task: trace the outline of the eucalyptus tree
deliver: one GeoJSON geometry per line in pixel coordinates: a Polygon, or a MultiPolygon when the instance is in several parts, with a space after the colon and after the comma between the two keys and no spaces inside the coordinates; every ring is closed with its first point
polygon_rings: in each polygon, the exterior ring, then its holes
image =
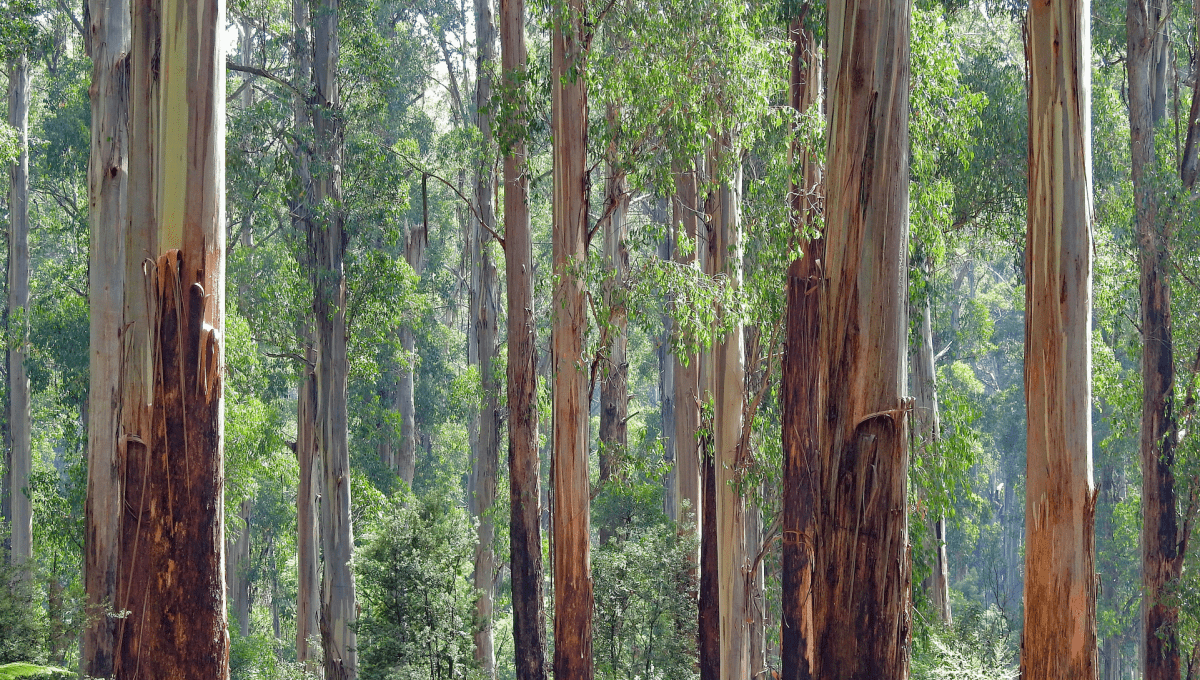
{"type": "MultiPolygon", "coordinates": [[[[819,450],[819,425],[817,416],[821,398],[818,350],[822,275],[819,262],[823,257],[823,239],[816,232],[822,194],[821,169],[816,151],[803,143],[809,136],[798,135],[792,146],[792,155],[800,156],[801,178],[791,189],[794,237],[801,243],[800,255],[788,269],[787,280],[786,348],[781,379],[781,433],[784,450],[782,526],[782,582],[781,677],[788,680],[813,677],[816,660],[812,599],[813,565],[816,536],[815,494],[808,482],[807,461],[816,460],[819,450]]],[[[800,117],[806,115],[820,99],[820,46],[806,22],[808,6],[788,26],[792,47],[790,75],[790,105],[800,117]]],[[[801,125],[812,119],[800,118],[801,125]]]]}
{"type": "Polygon", "coordinates": [[[91,126],[92,144],[88,174],[91,248],[89,262],[89,323],[88,478],[85,543],[85,585],[88,617],[84,633],[82,670],[88,677],[105,678],[113,676],[114,644],[118,622],[114,606],[118,600],[121,483],[118,433],[122,344],[119,330],[123,324],[125,281],[125,232],[127,216],[129,79],[123,77],[129,66],[130,30],[129,2],[122,0],[99,0],[89,6],[89,34],[96,37],[85,42],[93,63],[91,90],[92,107],[91,126]]]}
{"type": "Polygon", "coordinates": [[[1097,662],[1093,528],[1096,497],[1092,478],[1091,380],[1091,305],[1092,241],[1090,41],[1090,4],[1085,0],[1058,0],[1030,6],[1026,31],[1030,131],[1028,219],[1026,254],[1025,387],[1027,422],[1025,619],[1021,660],[1022,677],[1059,678],[1097,677],[1097,662]]]}
{"type": "Polygon", "coordinates": [[[130,149],[154,149],[131,170],[129,221],[140,229],[128,232],[127,252],[142,256],[146,306],[133,318],[126,309],[125,333],[145,337],[148,362],[126,361],[123,383],[140,383],[144,401],[122,400],[127,409],[143,412],[145,428],[124,431],[127,493],[122,508],[121,583],[125,591],[114,607],[139,614],[124,618],[119,635],[115,674],[189,678],[228,677],[228,639],[225,616],[223,542],[223,410],[225,221],[224,216],[224,73],[218,36],[224,21],[223,7],[152,1],[135,6],[132,44],[130,149]],[[152,44],[162,46],[156,69],[143,57],[152,44]],[[157,191],[134,193],[133,181],[156,187],[157,191]],[[141,106],[165,112],[161,117],[146,114],[141,106]]]}
{"type": "Polygon", "coordinates": [[[1178,434],[1174,393],[1176,386],[1169,269],[1170,233],[1153,181],[1156,127],[1166,112],[1168,59],[1165,20],[1170,10],[1168,2],[1137,2],[1129,1],[1126,17],[1131,165],[1140,274],[1142,406],[1141,417],[1142,514],[1144,675],[1151,680],[1179,677],[1180,671],[1177,631],[1178,607],[1171,603],[1170,584],[1180,579],[1183,563],[1184,530],[1179,524],[1174,472],[1178,434]]]}
{"type": "Polygon", "coordinates": [[[546,680],[547,670],[545,659],[546,631],[542,589],[543,573],[540,528],[540,490],[538,442],[536,319],[534,305],[534,266],[529,204],[529,169],[527,153],[527,109],[519,94],[526,88],[527,60],[524,0],[499,0],[499,21],[503,92],[512,98],[500,97],[502,117],[498,122],[500,148],[503,159],[504,205],[504,235],[507,305],[507,371],[509,495],[510,509],[509,532],[515,670],[518,680],[546,680]]]}
{"type": "Polygon", "coordinates": [[[817,656],[813,677],[907,677],[911,626],[909,607],[910,566],[907,554],[907,413],[912,404],[904,397],[906,381],[908,190],[909,5],[905,2],[861,3],[829,3],[827,36],[829,129],[826,183],[824,285],[820,291],[819,380],[829,387],[818,406],[819,452],[814,469],[816,533],[812,587],[814,643],[817,656]],[[859,541],[860,534],[874,537],[870,542],[859,541]]]}
{"type": "MultiPolygon", "coordinates": [[[[26,565],[33,556],[32,506],[30,499],[30,477],[32,468],[30,400],[30,386],[25,364],[27,355],[29,288],[29,120],[32,69],[28,52],[23,51],[11,57],[8,66],[8,124],[16,131],[18,138],[18,155],[9,168],[8,283],[8,303],[7,312],[9,336],[17,338],[17,343],[8,351],[8,404],[10,516],[11,535],[10,560],[16,566],[26,565]]],[[[31,579],[31,572],[27,566],[20,572],[25,580],[31,579]]]]}

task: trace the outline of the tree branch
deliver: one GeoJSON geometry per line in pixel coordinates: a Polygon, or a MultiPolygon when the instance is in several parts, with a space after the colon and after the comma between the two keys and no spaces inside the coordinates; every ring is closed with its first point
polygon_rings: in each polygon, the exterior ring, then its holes
{"type": "Polygon", "coordinates": [[[291,83],[275,75],[268,71],[256,67],[238,64],[227,60],[226,67],[229,70],[246,73],[265,78],[285,87],[303,99],[305,99],[304,94],[295,86],[291,83]]]}

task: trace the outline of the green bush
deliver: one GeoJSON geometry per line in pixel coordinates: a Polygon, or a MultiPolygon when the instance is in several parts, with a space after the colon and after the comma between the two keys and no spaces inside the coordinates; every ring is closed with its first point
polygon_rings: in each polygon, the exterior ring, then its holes
{"type": "Polygon", "coordinates": [[[357,631],[361,679],[366,680],[473,678],[481,676],[474,661],[474,590],[470,583],[473,570],[474,540],[473,524],[466,512],[445,497],[437,494],[422,499],[392,500],[373,530],[366,535],[367,543],[357,557],[358,593],[361,610],[357,631]]]}
{"type": "Polygon", "coordinates": [[[61,668],[40,666],[23,662],[0,665],[0,680],[73,680],[77,677],[76,673],[61,668]]]}
{"type": "Polygon", "coordinates": [[[1019,677],[1015,667],[1016,653],[1012,632],[1007,619],[997,607],[990,605],[984,610],[974,605],[957,614],[953,628],[931,627],[914,648],[911,677],[915,680],[1010,680],[1019,677]]]}
{"type": "Polygon", "coordinates": [[[48,640],[43,608],[35,598],[37,593],[28,582],[17,578],[16,570],[7,565],[0,565],[0,665],[14,662],[45,663],[48,640]]]}
{"type": "Polygon", "coordinates": [[[593,573],[595,598],[594,649],[597,676],[601,678],[659,678],[667,680],[690,680],[695,678],[695,650],[697,611],[693,596],[698,587],[689,557],[695,547],[694,540],[680,537],[675,524],[663,519],[660,523],[630,528],[626,538],[611,540],[593,551],[593,573]]]}

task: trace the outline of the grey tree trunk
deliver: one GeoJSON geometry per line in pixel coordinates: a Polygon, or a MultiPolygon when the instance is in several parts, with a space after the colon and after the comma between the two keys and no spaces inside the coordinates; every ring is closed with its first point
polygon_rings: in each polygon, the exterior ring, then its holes
{"type": "MultiPolygon", "coordinates": [[[[396,405],[401,417],[400,447],[395,456],[395,472],[411,488],[415,473],[417,442],[418,437],[415,413],[415,378],[417,357],[415,351],[415,339],[412,327],[406,324],[400,328],[401,346],[404,359],[396,395],[396,405]]],[[[428,241],[428,224],[427,214],[421,225],[410,227],[405,239],[405,259],[418,277],[423,274],[426,248],[428,241]]],[[[427,207],[427,177],[423,177],[422,185],[423,203],[427,207]]]]}
{"type": "Polygon", "coordinates": [[[1086,0],[1052,0],[1031,5],[1026,30],[1029,106],[1028,233],[1026,247],[1025,395],[1027,407],[1026,544],[1021,675],[1026,678],[1093,678],[1097,676],[1094,535],[1095,492],[1092,477],[1091,382],[1091,227],[1092,221],[1090,101],[1090,3],[1086,0]]]}
{"type": "Polygon", "coordinates": [[[495,374],[499,363],[497,339],[499,310],[497,273],[488,245],[496,223],[493,199],[495,194],[494,155],[492,132],[492,115],[487,109],[491,95],[491,71],[495,61],[495,31],[490,0],[475,0],[477,56],[476,122],[481,134],[482,153],[475,179],[475,200],[481,221],[472,220],[477,260],[473,263],[478,282],[472,302],[482,398],[479,419],[479,431],[473,471],[473,512],[479,521],[475,558],[474,583],[480,594],[476,602],[476,614],[480,627],[475,636],[475,656],[487,678],[495,677],[493,615],[496,563],[494,548],[494,522],[491,511],[496,497],[500,426],[499,397],[500,385],[495,374]]]}
{"type": "MultiPolygon", "coordinates": [[[[625,245],[629,196],[627,183],[614,152],[610,152],[606,169],[604,209],[609,218],[602,226],[603,234],[602,255],[605,277],[601,285],[602,304],[609,317],[601,333],[606,340],[601,360],[600,375],[599,482],[602,486],[609,482],[628,446],[627,414],[628,410],[627,318],[625,307],[623,287],[628,269],[628,253],[625,245]]],[[[600,543],[605,543],[612,537],[614,528],[611,524],[603,524],[599,530],[600,543]]],[[[617,107],[611,104],[606,112],[611,125],[616,126],[619,113],[617,107]]]]}
{"type": "MultiPolygon", "coordinates": [[[[936,460],[941,454],[938,442],[940,438],[940,417],[936,386],[936,373],[933,346],[931,293],[927,286],[920,310],[921,320],[919,334],[914,352],[913,373],[914,379],[916,440],[925,460],[936,460]]],[[[952,619],[949,596],[949,578],[945,540],[946,517],[939,515],[928,518],[931,531],[931,547],[934,552],[934,562],[928,585],[928,592],[937,618],[943,625],[951,625],[952,619]]],[[[923,269],[928,279],[930,269],[926,265],[923,269]]]]}
{"type": "Polygon", "coordinates": [[[1184,535],[1178,519],[1174,472],[1178,428],[1174,404],[1175,377],[1171,307],[1169,227],[1160,216],[1152,176],[1155,170],[1155,129],[1165,112],[1166,37],[1160,21],[1169,13],[1168,2],[1130,2],[1127,6],[1127,21],[1131,163],[1140,274],[1141,329],[1143,337],[1142,370],[1143,385],[1140,448],[1143,481],[1142,498],[1142,613],[1144,632],[1143,672],[1146,680],[1175,680],[1181,672],[1177,624],[1179,611],[1168,591],[1182,573],[1184,535]]]}
{"type": "MultiPolygon", "coordinates": [[[[32,556],[32,506],[28,488],[32,467],[30,406],[30,386],[25,364],[27,355],[29,287],[29,124],[31,69],[27,55],[21,54],[9,62],[8,123],[18,132],[19,156],[10,168],[8,251],[8,313],[10,337],[20,338],[9,354],[9,378],[10,488],[11,536],[10,559],[14,566],[24,565],[32,556]]],[[[25,581],[31,580],[31,571],[26,567],[20,571],[25,581]]]]}
{"type": "MultiPolygon", "coordinates": [[[[305,663],[308,668],[315,671],[312,663],[314,642],[320,630],[317,598],[320,591],[320,561],[319,557],[317,509],[321,475],[321,460],[315,423],[317,391],[316,378],[311,369],[306,368],[298,393],[296,453],[299,465],[299,486],[297,494],[297,574],[296,647],[297,661],[305,663]]],[[[309,358],[315,366],[315,350],[309,350],[309,358]]]]}
{"type": "Polygon", "coordinates": [[[324,564],[320,618],[326,680],[354,680],[357,676],[357,646],[354,626],[357,608],[352,562],[353,538],[348,437],[348,369],[346,316],[347,292],[344,261],[347,244],[342,209],[341,171],[343,156],[344,133],[337,73],[340,53],[338,0],[321,0],[311,12],[313,31],[313,117],[316,149],[321,169],[314,177],[314,198],[319,210],[312,213],[308,233],[308,249],[314,265],[310,268],[310,283],[313,288],[313,316],[316,333],[317,435],[323,470],[320,531],[324,564]]]}

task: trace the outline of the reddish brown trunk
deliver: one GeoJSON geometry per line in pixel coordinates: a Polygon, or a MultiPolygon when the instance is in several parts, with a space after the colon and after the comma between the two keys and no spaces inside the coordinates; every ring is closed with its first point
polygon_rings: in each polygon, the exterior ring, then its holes
{"type": "MultiPolygon", "coordinates": [[[[320,459],[315,423],[317,393],[315,377],[306,365],[305,376],[299,387],[297,414],[297,440],[296,451],[299,467],[299,485],[297,493],[297,575],[296,645],[297,661],[307,663],[314,657],[312,644],[319,632],[317,597],[320,585],[320,569],[318,545],[317,506],[320,481],[320,459]]],[[[310,359],[315,360],[315,352],[310,351],[310,359]]]]}
{"type": "MultiPolygon", "coordinates": [[[[822,241],[810,239],[801,231],[813,223],[820,176],[809,149],[796,148],[791,153],[804,155],[804,182],[791,188],[796,236],[803,243],[801,257],[791,264],[787,274],[786,349],[782,365],[781,399],[782,434],[784,453],[782,527],[781,667],[783,680],[796,680],[813,678],[815,659],[812,613],[812,569],[817,531],[815,507],[818,498],[811,477],[810,462],[816,462],[820,454],[819,439],[820,378],[819,349],[822,241]]],[[[812,36],[797,19],[789,29],[793,43],[791,104],[798,112],[806,111],[818,95],[818,53],[812,36]]]]}
{"type": "Polygon", "coordinates": [[[583,356],[583,335],[587,324],[584,300],[588,213],[586,52],[583,0],[570,0],[555,16],[551,53],[553,159],[553,273],[556,283],[552,301],[553,328],[552,359],[554,374],[553,464],[554,470],[553,554],[554,558],[555,614],[554,623],[555,645],[554,670],[556,678],[591,680],[594,674],[592,643],[593,588],[590,570],[590,493],[588,471],[587,373],[583,356]]]}
{"type": "MultiPolygon", "coordinates": [[[[529,185],[524,138],[518,134],[510,149],[502,149],[504,160],[505,203],[504,210],[508,314],[507,318],[508,366],[510,513],[510,556],[513,609],[514,663],[517,680],[545,680],[547,676],[545,657],[546,631],[542,592],[543,569],[541,555],[539,452],[538,441],[536,321],[533,297],[533,260],[529,208],[529,185]]],[[[507,86],[512,87],[523,78],[527,60],[524,30],[524,0],[500,0],[500,31],[503,73],[507,86]]],[[[512,123],[523,127],[526,123],[523,116],[512,123]]]]}

